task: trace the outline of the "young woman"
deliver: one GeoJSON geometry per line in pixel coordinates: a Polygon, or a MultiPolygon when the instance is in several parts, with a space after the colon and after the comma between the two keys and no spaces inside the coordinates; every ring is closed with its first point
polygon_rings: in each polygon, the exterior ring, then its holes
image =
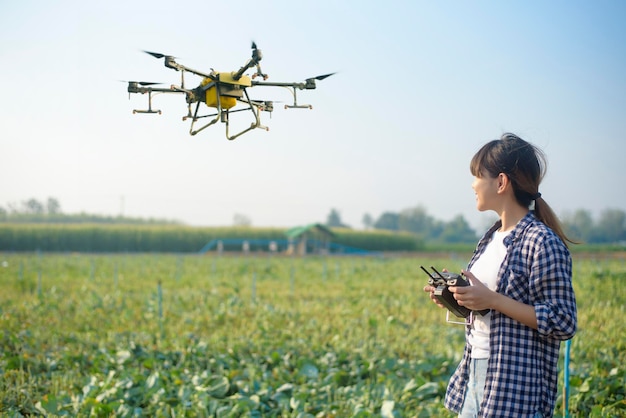
{"type": "MultiPolygon", "coordinates": [[[[475,311],[490,309],[490,313],[484,316],[474,313],[472,323],[467,326],[464,355],[449,383],[445,403],[446,407],[464,417],[552,417],[557,393],[558,362],[560,342],[573,337],[577,326],[576,302],[572,284],[572,263],[566,242],[571,242],[563,232],[558,220],[539,192],[539,186],[545,171],[545,159],[540,150],[515,135],[507,133],[483,146],[472,158],[470,169],[475,178],[473,183],[478,211],[494,210],[500,218],[480,240],[467,268],[461,272],[470,280],[472,286],[449,288],[459,304],[475,311]]],[[[433,286],[423,288],[436,303],[433,286]]]]}

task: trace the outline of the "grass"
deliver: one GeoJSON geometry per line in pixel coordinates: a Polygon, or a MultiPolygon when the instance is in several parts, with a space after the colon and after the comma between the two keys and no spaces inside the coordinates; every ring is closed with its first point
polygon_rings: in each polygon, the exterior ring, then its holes
{"type": "MultiPolygon", "coordinates": [[[[460,358],[464,338],[462,326],[446,325],[443,312],[435,307],[421,290],[425,282],[420,263],[458,271],[466,263],[466,258],[304,258],[168,255],[14,254],[0,254],[0,374],[0,411],[7,415],[87,416],[334,417],[390,417],[453,416],[441,406],[447,380],[460,358]]],[[[624,260],[603,258],[576,260],[574,281],[579,305],[579,332],[572,342],[571,392],[569,409],[573,416],[625,416],[624,365],[626,358],[623,318],[626,301],[624,260]]],[[[557,415],[563,411],[559,401],[557,415]]]]}

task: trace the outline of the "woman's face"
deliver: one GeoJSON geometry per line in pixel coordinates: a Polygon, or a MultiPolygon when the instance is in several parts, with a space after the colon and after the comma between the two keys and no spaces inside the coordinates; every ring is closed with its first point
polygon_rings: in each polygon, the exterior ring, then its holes
{"type": "Polygon", "coordinates": [[[497,177],[491,177],[487,174],[483,174],[479,177],[475,177],[472,186],[476,196],[477,208],[479,211],[494,210],[496,209],[496,204],[498,197],[498,192],[499,182],[497,177]]]}

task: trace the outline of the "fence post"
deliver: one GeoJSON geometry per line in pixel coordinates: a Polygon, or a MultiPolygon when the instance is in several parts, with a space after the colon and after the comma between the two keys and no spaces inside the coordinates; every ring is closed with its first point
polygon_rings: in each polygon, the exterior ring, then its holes
{"type": "Polygon", "coordinates": [[[162,292],[162,284],[161,280],[158,280],[157,287],[157,293],[158,311],[159,331],[160,329],[161,338],[164,338],[163,315],[163,304],[162,299],[163,301],[162,292]]]}
{"type": "Polygon", "coordinates": [[[570,388],[569,389],[570,359],[571,343],[571,339],[565,342],[565,347],[564,370],[564,388],[563,403],[564,417],[569,418],[568,404],[570,388]]]}
{"type": "Polygon", "coordinates": [[[253,272],[252,281],[252,286],[251,295],[252,302],[255,302],[256,300],[256,271],[253,272]]]}

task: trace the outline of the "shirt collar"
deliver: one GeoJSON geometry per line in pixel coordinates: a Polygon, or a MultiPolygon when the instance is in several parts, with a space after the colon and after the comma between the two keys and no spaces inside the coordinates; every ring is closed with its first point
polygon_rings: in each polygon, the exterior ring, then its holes
{"type": "MultiPolygon", "coordinates": [[[[517,224],[510,234],[505,237],[503,241],[504,245],[508,247],[512,243],[520,239],[521,236],[528,225],[534,222],[536,218],[533,211],[529,211],[517,224]]],[[[484,236],[479,243],[479,247],[485,241],[490,240],[492,234],[502,226],[501,220],[497,220],[491,227],[484,236]]]]}

